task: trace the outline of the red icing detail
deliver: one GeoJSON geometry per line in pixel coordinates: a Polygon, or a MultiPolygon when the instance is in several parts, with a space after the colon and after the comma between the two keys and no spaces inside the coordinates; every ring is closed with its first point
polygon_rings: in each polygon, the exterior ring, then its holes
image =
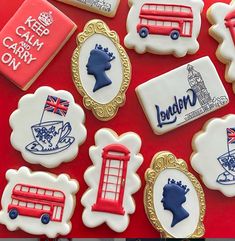
{"type": "Polygon", "coordinates": [[[75,30],[76,26],[73,22],[55,7],[45,0],[26,0],[11,19],[9,21],[0,33],[0,72],[22,89],[26,90],[40,74],[66,42],[75,30]]]}
{"type": "Polygon", "coordinates": [[[233,12],[229,12],[225,18],[225,25],[228,29],[229,28],[231,35],[232,38],[235,45],[235,10],[231,11],[233,12]]]}
{"type": "Polygon", "coordinates": [[[122,205],[123,203],[123,199],[125,187],[126,178],[128,161],[130,160],[130,153],[128,149],[124,146],[119,144],[111,144],[113,145],[106,146],[103,150],[102,158],[103,158],[102,166],[99,185],[96,203],[92,207],[92,211],[106,212],[115,214],[124,215],[125,211],[122,205]]]}
{"type": "Polygon", "coordinates": [[[12,201],[10,205],[9,203],[8,209],[8,213],[11,209],[15,209],[18,211],[19,215],[32,217],[39,218],[44,214],[48,214],[51,221],[60,222],[62,221],[63,214],[65,202],[65,196],[63,192],[57,190],[22,184],[16,184],[12,192],[12,197],[11,195],[12,201]]]}
{"type": "Polygon", "coordinates": [[[170,35],[173,30],[179,31],[181,37],[192,37],[193,21],[193,15],[192,8],[188,6],[171,4],[161,4],[147,3],[142,6],[140,13],[140,22],[137,26],[137,33],[143,28],[148,28],[149,34],[170,35]]]}

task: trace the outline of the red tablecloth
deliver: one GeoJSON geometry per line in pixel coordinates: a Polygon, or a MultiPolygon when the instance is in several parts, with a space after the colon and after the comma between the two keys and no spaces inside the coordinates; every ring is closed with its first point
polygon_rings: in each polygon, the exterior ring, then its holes
{"type": "MultiPolygon", "coordinates": [[[[123,40],[126,33],[126,18],[129,8],[126,0],[122,0],[115,19],[111,19],[81,10],[71,6],[51,0],[51,2],[72,19],[78,26],[78,30],[27,92],[23,92],[4,77],[0,75],[1,104],[0,135],[0,175],[1,179],[0,196],[6,184],[5,173],[10,168],[18,168],[24,165],[34,170],[49,171],[56,174],[65,172],[80,182],[80,188],[77,198],[77,204],[72,221],[73,227],[69,237],[159,237],[159,234],[150,224],[145,214],[143,204],[144,174],[149,165],[154,154],[159,151],[166,150],[173,152],[176,156],[188,161],[190,171],[199,177],[191,168],[189,161],[192,150],[191,141],[194,134],[199,131],[207,120],[213,117],[221,117],[229,113],[234,113],[235,96],[232,90],[232,86],[226,82],[224,76],[225,66],[216,59],[215,53],[218,43],[208,35],[208,29],[210,25],[206,18],[206,12],[208,8],[216,0],[206,0],[202,16],[202,29],[199,37],[200,49],[197,54],[178,59],[172,56],[161,56],[149,54],[139,55],[132,50],[127,50],[130,57],[133,69],[133,75],[130,87],[127,93],[127,100],[125,106],[120,109],[117,116],[112,120],[106,123],[97,120],[90,111],[85,110],[88,133],[87,139],[80,149],[78,157],[72,162],[61,165],[57,168],[49,170],[41,166],[31,165],[24,161],[19,152],[13,149],[10,143],[11,129],[9,125],[9,116],[17,107],[19,99],[25,94],[34,92],[38,87],[47,85],[57,89],[64,89],[70,91],[75,98],[76,102],[82,106],[82,98],[76,90],[71,77],[71,59],[72,53],[76,46],[76,35],[82,31],[86,22],[95,18],[104,19],[110,28],[117,31],[123,45],[123,40]],[[94,229],[89,229],[83,225],[81,217],[83,209],[80,200],[87,187],[83,179],[83,173],[91,163],[88,153],[89,147],[94,144],[94,135],[96,131],[104,127],[111,128],[119,134],[133,130],[141,136],[143,143],[141,151],[144,157],[144,162],[138,172],[142,180],[142,188],[134,196],[136,203],[136,212],[130,216],[130,225],[124,233],[117,234],[104,225],[94,229]],[[217,69],[230,98],[230,104],[224,108],[204,117],[176,130],[162,136],[158,136],[153,133],[138,101],[134,90],[140,84],[150,79],[196,59],[207,55],[211,58],[217,69]]],[[[210,190],[203,185],[206,196],[206,216],[204,222],[206,229],[205,237],[235,237],[235,232],[234,224],[235,220],[235,198],[228,198],[219,192],[210,190]]],[[[0,0],[0,30],[3,27],[24,0],[0,0]]],[[[8,231],[5,226],[0,225],[0,237],[31,237],[22,231],[12,232],[8,231]]],[[[229,4],[229,0],[222,1],[229,4]]]]}

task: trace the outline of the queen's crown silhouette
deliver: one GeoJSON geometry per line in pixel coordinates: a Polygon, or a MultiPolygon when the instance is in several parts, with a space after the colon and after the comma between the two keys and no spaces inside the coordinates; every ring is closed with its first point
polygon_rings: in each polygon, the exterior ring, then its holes
{"type": "Polygon", "coordinates": [[[41,23],[46,27],[50,26],[53,22],[54,21],[52,16],[52,12],[43,12],[39,15],[38,19],[40,22],[41,23]]]}

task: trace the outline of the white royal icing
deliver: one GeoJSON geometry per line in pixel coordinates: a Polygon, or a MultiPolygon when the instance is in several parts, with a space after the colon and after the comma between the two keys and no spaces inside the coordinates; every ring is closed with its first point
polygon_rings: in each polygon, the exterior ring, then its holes
{"type": "Polygon", "coordinates": [[[129,0],[129,4],[131,7],[127,20],[127,31],[128,33],[124,40],[126,48],[134,49],[138,53],[142,54],[146,52],[150,52],[156,54],[172,54],[178,57],[182,57],[187,54],[193,54],[198,51],[199,45],[197,38],[199,34],[201,26],[201,14],[204,4],[202,0],[129,0]],[[147,27],[149,35],[142,37],[141,38],[138,32],[143,30],[147,27]],[[178,39],[174,40],[171,36],[173,29],[178,31],[177,35],[178,39]],[[139,18],[141,14],[142,18],[139,18]]]}
{"type": "Polygon", "coordinates": [[[235,196],[235,141],[234,137],[235,129],[235,115],[231,114],[222,118],[218,118],[210,120],[204,127],[202,131],[196,134],[192,142],[194,152],[191,158],[191,163],[193,168],[200,174],[203,181],[208,188],[221,191],[225,195],[229,197],[235,196]]]}
{"type": "Polygon", "coordinates": [[[214,4],[209,8],[208,13],[208,17],[213,25],[210,29],[210,34],[216,39],[217,39],[220,44],[217,53],[218,58],[223,62],[227,64],[226,74],[226,78],[228,81],[233,83],[235,80],[235,28],[233,22],[235,15],[235,3],[233,0],[230,5],[223,3],[219,2],[214,4]]]}
{"type": "Polygon", "coordinates": [[[137,87],[136,91],[142,106],[152,128],[155,133],[160,135],[170,131],[190,122],[196,119],[220,108],[228,104],[229,100],[226,92],[214,66],[209,57],[204,57],[182,66],[165,74],[155,78],[137,87]]]}
{"type": "Polygon", "coordinates": [[[66,235],[71,231],[72,225],[70,221],[76,204],[75,194],[77,193],[79,187],[77,181],[69,179],[68,175],[62,174],[56,177],[52,174],[43,172],[32,172],[26,167],[22,167],[18,170],[11,169],[7,171],[6,176],[8,183],[4,190],[1,202],[2,208],[0,212],[0,223],[6,225],[8,230],[13,231],[20,229],[28,233],[35,235],[45,235],[50,238],[54,238],[58,235],[66,235]],[[36,211],[40,211],[42,207],[46,214],[50,213],[50,220],[48,224],[43,224],[41,221],[41,217],[37,217],[36,211]],[[18,216],[14,219],[10,219],[10,211],[13,209],[17,210],[18,216]],[[51,199],[57,197],[64,199],[60,200],[54,201],[51,199]],[[26,211],[27,215],[22,213],[26,211]],[[35,195],[35,197],[29,196],[31,195],[35,195]]]}
{"type": "MultiPolygon", "coordinates": [[[[176,169],[168,168],[162,171],[156,180],[153,191],[154,203],[155,211],[159,220],[165,231],[175,238],[185,238],[191,236],[194,232],[198,224],[200,211],[199,198],[195,189],[193,185],[187,176],[182,172],[176,169]],[[174,227],[171,227],[172,220],[174,215],[169,210],[165,210],[162,202],[164,186],[168,183],[169,178],[177,181],[181,181],[183,185],[185,185],[189,188],[189,192],[185,195],[186,201],[181,206],[188,212],[189,216],[175,225],[174,227]]],[[[177,197],[174,198],[177,200],[177,197]]]]}
{"type": "MultiPolygon", "coordinates": [[[[139,190],[141,183],[139,176],[135,173],[143,162],[143,158],[141,154],[139,154],[141,146],[141,138],[136,134],[131,132],[123,134],[119,138],[114,131],[107,129],[100,129],[95,136],[95,146],[90,147],[89,151],[90,157],[93,163],[93,166],[89,167],[85,173],[84,178],[89,188],[87,192],[83,195],[81,202],[84,207],[82,218],[85,225],[91,228],[93,228],[105,223],[113,230],[117,232],[123,232],[128,227],[129,221],[129,214],[135,213],[135,203],[132,195],[139,190]],[[116,144],[123,146],[128,149],[130,158],[127,162],[126,172],[126,176],[122,173],[125,173],[125,161],[115,161],[115,159],[111,158],[111,169],[107,170],[107,166],[109,161],[107,155],[106,157],[103,149],[111,145],[118,145],[116,144]],[[103,191],[105,188],[104,182],[116,183],[115,185],[107,184],[106,193],[102,192],[99,196],[98,191],[101,183],[103,191]],[[98,211],[97,209],[108,207],[109,200],[112,212],[102,211],[98,211]],[[111,175],[106,175],[102,179],[102,167],[106,167],[105,174],[109,173],[111,175]],[[119,198],[123,190],[123,199],[119,198]],[[92,210],[95,205],[97,207],[96,211],[92,210]],[[114,176],[119,173],[120,178],[114,176]],[[113,192],[118,193],[116,197],[113,192]],[[114,167],[121,167],[121,170],[117,168],[114,167]],[[122,212],[122,214],[118,214],[118,212],[122,212]]],[[[111,155],[123,156],[123,152],[121,155],[118,151],[115,151],[111,148],[106,154],[111,155]]]]}
{"type": "MultiPolygon", "coordinates": [[[[114,44],[109,38],[104,35],[99,34],[95,34],[88,38],[82,46],[80,50],[79,67],[80,73],[80,77],[83,87],[88,95],[96,102],[102,104],[106,104],[112,101],[117,95],[120,90],[122,84],[123,78],[123,67],[121,62],[120,55],[117,48],[114,44]],[[105,71],[105,73],[112,82],[111,84],[100,89],[94,92],[93,91],[96,81],[94,75],[89,75],[88,72],[87,67],[90,56],[91,51],[95,49],[96,44],[102,45],[102,48],[108,48],[109,53],[113,53],[114,58],[110,63],[111,67],[110,70],[105,71]]],[[[106,64],[101,62],[100,62],[100,64],[106,64]]],[[[98,63],[93,63],[96,64],[98,63]]]]}
{"type": "Polygon", "coordinates": [[[17,150],[20,151],[24,159],[28,162],[34,164],[40,164],[48,168],[52,168],[57,166],[64,162],[68,162],[74,159],[78,155],[79,146],[86,140],[86,130],[84,124],[85,116],[81,107],[74,102],[74,98],[69,92],[62,90],[56,91],[49,87],[41,87],[33,94],[28,94],[22,97],[19,102],[18,108],[10,117],[10,124],[12,128],[11,141],[12,146],[17,150]]]}

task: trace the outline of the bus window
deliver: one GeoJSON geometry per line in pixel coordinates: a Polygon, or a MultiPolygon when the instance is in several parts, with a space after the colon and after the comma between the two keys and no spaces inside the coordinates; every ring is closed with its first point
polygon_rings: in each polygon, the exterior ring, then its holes
{"type": "Polygon", "coordinates": [[[13,199],[12,202],[13,205],[18,205],[19,203],[19,201],[15,199],[13,199]]]}
{"type": "Polygon", "coordinates": [[[45,190],[39,189],[38,190],[38,194],[39,194],[43,195],[45,192],[45,190]]]}
{"type": "Polygon", "coordinates": [[[53,195],[53,192],[48,190],[45,192],[46,195],[51,196],[53,195]]]}
{"type": "Polygon", "coordinates": [[[26,207],[26,202],[21,202],[20,200],[19,205],[19,206],[26,207]]]}
{"type": "Polygon", "coordinates": [[[24,186],[22,188],[23,193],[24,192],[28,192],[29,190],[29,188],[24,186]]]}
{"type": "Polygon", "coordinates": [[[156,5],[150,5],[150,8],[148,9],[153,10],[155,11],[156,9],[156,5]]]}
{"type": "Polygon", "coordinates": [[[35,188],[30,188],[30,193],[35,193],[36,195],[37,189],[35,188]]]}
{"type": "Polygon", "coordinates": [[[148,24],[151,25],[155,26],[156,21],[152,20],[150,20],[149,19],[148,24]]]}
{"type": "Polygon", "coordinates": [[[27,207],[30,208],[34,208],[34,204],[32,203],[27,203],[27,207]]]}
{"type": "Polygon", "coordinates": [[[180,7],[178,6],[174,6],[173,9],[174,12],[180,12],[180,7]]]}
{"type": "Polygon", "coordinates": [[[43,210],[46,211],[50,211],[50,206],[47,205],[43,205],[43,210]]]}
{"type": "Polygon", "coordinates": [[[148,5],[147,4],[143,6],[142,9],[144,10],[148,10],[148,5]]]}
{"type": "Polygon", "coordinates": [[[156,21],[156,25],[159,26],[163,26],[163,21],[156,21]]]}
{"type": "Polygon", "coordinates": [[[190,13],[191,12],[189,8],[183,7],[181,8],[181,12],[190,13]]]}
{"type": "Polygon", "coordinates": [[[54,192],[54,196],[57,197],[63,197],[63,194],[60,192],[54,192]]]}
{"type": "Polygon", "coordinates": [[[37,209],[42,210],[42,205],[40,204],[36,204],[35,207],[37,209]]]}
{"type": "Polygon", "coordinates": [[[164,11],[164,6],[162,5],[158,5],[157,8],[158,11],[164,11]]]}
{"type": "Polygon", "coordinates": [[[141,24],[146,24],[147,25],[148,24],[148,20],[146,19],[141,19],[141,24]]]}
{"type": "Polygon", "coordinates": [[[172,22],[172,27],[179,27],[179,23],[177,22],[172,22]]]}
{"type": "Polygon", "coordinates": [[[171,26],[171,22],[164,22],[164,26],[166,26],[170,27],[171,26]]]}
{"type": "Polygon", "coordinates": [[[165,6],[165,11],[171,11],[169,12],[173,11],[173,6],[165,6]]]}
{"type": "Polygon", "coordinates": [[[18,185],[15,187],[15,190],[20,191],[21,187],[22,186],[18,185]]]}

